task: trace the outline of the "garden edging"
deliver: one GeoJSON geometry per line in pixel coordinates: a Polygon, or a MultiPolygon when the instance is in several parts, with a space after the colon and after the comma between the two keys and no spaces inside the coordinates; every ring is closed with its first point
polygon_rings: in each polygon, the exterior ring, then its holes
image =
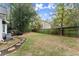
{"type": "Polygon", "coordinates": [[[21,37],[17,38],[21,40],[20,41],[12,45],[7,48],[0,50],[0,56],[5,55],[12,52],[18,48],[25,42],[25,38],[21,37]]]}

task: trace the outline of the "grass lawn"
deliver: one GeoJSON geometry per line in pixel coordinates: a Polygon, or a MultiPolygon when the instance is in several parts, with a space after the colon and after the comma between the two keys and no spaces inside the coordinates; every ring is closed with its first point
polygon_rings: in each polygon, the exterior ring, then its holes
{"type": "Polygon", "coordinates": [[[64,54],[64,56],[68,55],[66,56],[73,55],[79,55],[79,39],[78,38],[66,37],[51,35],[38,33],[34,33],[33,32],[29,33],[26,33],[22,36],[27,38],[25,43],[17,50],[7,55],[10,56],[32,56],[30,55],[35,56],[61,56],[59,55],[63,56],[64,54]]]}

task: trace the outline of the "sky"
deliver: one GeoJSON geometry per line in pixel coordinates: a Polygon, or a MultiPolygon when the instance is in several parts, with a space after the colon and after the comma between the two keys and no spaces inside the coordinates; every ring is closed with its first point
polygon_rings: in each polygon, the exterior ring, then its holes
{"type": "Polygon", "coordinates": [[[41,18],[43,20],[50,20],[51,18],[52,17],[53,17],[55,12],[56,6],[56,4],[52,3],[34,3],[32,4],[34,8],[37,13],[41,18]]]}
{"type": "MultiPolygon", "coordinates": [[[[56,5],[57,4],[52,3],[32,3],[32,5],[37,13],[41,18],[43,20],[49,20],[55,15],[53,15],[55,12],[56,7],[55,9],[56,5]]],[[[0,5],[5,6],[7,7],[9,4],[6,5],[5,3],[0,5]]]]}

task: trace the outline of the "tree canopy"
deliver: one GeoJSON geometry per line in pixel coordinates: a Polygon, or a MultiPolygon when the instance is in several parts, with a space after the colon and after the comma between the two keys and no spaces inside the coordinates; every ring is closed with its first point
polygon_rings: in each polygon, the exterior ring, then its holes
{"type": "Polygon", "coordinates": [[[67,3],[66,4],[62,3],[64,4],[60,3],[58,5],[57,3],[56,12],[56,16],[53,21],[53,25],[59,27],[64,26],[68,27],[69,26],[75,26],[79,25],[79,7],[78,6],[79,4],[73,4],[75,3],[71,4],[67,3]]]}
{"type": "Polygon", "coordinates": [[[12,28],[13,28],[19,31],[24,32],[25,32],[30,30],[30,26],[29,28],[31,20],[31,19],[35,18],[33,17],[37,15],[33,7],[32,8],[32,4],[28,4],[27,2],[27,4],[19,3],[17,4],[11,4],[11,15],[10,13],[11,17],[11,22],[12,26],[11,24],[12,28]]]}

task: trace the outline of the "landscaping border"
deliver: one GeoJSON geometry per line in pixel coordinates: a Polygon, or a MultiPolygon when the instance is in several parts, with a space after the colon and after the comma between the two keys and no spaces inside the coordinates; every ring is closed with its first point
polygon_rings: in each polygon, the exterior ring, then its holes
{"type": "Polygon", "coordinates": [[[25,41],[25,38],[21,37],[19,37],[17,38],[21,40],[20,41],[12,45],[7,48],[0,50],[0,56],[2,56],[12,52],[19,48],[25,41]]]}

